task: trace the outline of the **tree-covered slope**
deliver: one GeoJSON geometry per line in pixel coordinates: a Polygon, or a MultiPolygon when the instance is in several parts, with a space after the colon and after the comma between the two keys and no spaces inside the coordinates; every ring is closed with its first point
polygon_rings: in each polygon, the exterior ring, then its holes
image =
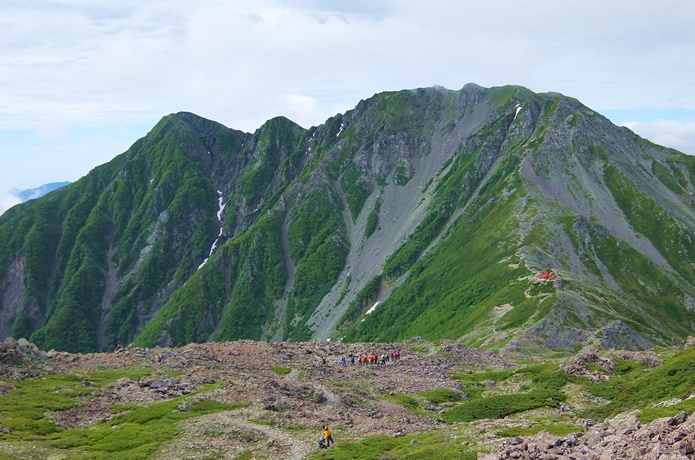
{"type": "Polygon", "coordinates": [[[317,127],[303,129],[285,118],[273,118],[252,134],[239,132],[188,113],[170,114],[126,152],[67,187],[9,210],[0,219],[0,336],[28,337],[42,347],[74,351],[106,350],[132,342],[148,346],[246,338],[276,341],[337,337],[347,340],[399,340],[414,337],[461,339],[470,344],[523,349],[538,347],[567,349],[584,342],[641,348],[682,339],[693,332],[695,315],[695,201],[693,158],[645,141],[570,98],[557,94],[535,94],[521,87],[484,88],[469,84],[459,91],[434,88],[378,94],[317,127]]]}

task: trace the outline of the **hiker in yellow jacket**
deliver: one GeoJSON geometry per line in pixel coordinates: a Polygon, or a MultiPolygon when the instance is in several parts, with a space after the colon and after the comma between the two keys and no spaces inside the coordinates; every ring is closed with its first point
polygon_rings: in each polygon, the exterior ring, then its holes
{"type": "Polygon", "coordinates": [[[331,443],[334,443],[331,432],[327,425],[324,425],[323,427],[324,439],[326,448],[327,447],[329,447],[331,443]]]}

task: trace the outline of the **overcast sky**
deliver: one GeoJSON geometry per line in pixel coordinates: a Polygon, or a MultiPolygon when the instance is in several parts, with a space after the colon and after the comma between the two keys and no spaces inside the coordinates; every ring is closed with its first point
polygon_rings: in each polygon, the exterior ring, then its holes
{"type": "Polygon", "coordinates": [[[487,87],[511,84],[522,85],[536,92],[555,91],[579,99],[582,103],[655,142],[695,155],[695,2],[688,0],[524,0],[146,0],[1,0],[0,9],[0,213],[9,205],[2,192],[14,187],[27,190],[49,182],[75,181],[95,166],[107,162],[148,132],[163,115],[187,110],[236,129],[252,132],[272,116],[283,115],[306,127],[317,125],[378,92],[439,85],[455,90],[470,82],[487,87]]]}

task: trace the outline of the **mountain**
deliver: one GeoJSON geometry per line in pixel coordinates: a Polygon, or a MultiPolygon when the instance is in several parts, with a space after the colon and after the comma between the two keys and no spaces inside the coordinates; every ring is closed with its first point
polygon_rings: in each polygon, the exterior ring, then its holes
{"type": "Polygon", "coordinates": [[[470,83],[457,92],[439,87],[377,94],[317,127],[305,129],[282,117],[271,119],[253,133],[240,132],[189,113],[169,114],[128,150],[76,182],[45,197],[15,207],[0,217],[0,336],[26,337],[43,349],[74,351],[110,350],[132,342],[144,347],[224,340],[301,341],[332,338],[347,341],[396,341],[418,336],[429,340],[448,339],[504,351],[568,350],[586,344],[637,349],[680,342],[695,329],[695,158],[644,140],[569,97],[554,93],[536,94],[522,87],[483,88],[470,83]]]}
{"type": "Polygon", "coordinates": [[[67,181],[63,182],[58,182],[45,184],[39,187],[31,189],[22,190],[16,189],[12,190],[12,193],[23,202],[29,200],[38,198],[43,196],[52,191],[70,184],[70,182],[67,181]]]}

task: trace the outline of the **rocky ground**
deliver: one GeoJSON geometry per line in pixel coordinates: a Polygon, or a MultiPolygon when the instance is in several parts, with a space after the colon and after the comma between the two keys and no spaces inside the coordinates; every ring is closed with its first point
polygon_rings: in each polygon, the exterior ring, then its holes
{"type": "Polygon", "coordinates": [[[564,437],[555,436],[544,431],[534,436],[525,439],[520,437],[511,438],[496,446],[491,454],[480,454],[478,460],[534,459],[572,459],[581,460],[642,459],[646,460],[659,459],[681,459],[685,460],[695,458],[695,417],[691,418],[684,412],[680,412],[674,417],[666,418],[642,425],[633,414],[625,414],[611,419],[601,424],[585,423],[584,431],[564,437]]]}
{"type": "MultiPolygon", "coordinates": [[[[115,416],[109,412],[113,404],[142,403],[178,397],[192,392],[208,383],[223,382],[219,388],[202,396],[229,403],[251,402],[248,408],[227,413],[215,414],[193,421],[182,440],[170,449],[195,446],[188,450],[204,452],[211,449],[226,451],[232,459],[235,452],[247,449],[259,439],[267,439],[263,449],[276,453],[279,458],[304,458],[314,450],[322,424],[338,427],[342,439],[373,434],[404,435],[431,430],[437,423],[435,419],[415,415],[399,405],[379,399],[377,395],[416,392],[439,388],[456,388],[457,384],[448,374],[454,367],[467,366],[471,368],[508,367],[512,365],[493,354],[451,343],[446,348],[457,364],[434,350],[415,353],[411,347],[427,348],[417,340],[392,346],[383,344],[269,343],[246,341],[197,344],[175,349],[142,349],[133,346],[110,353],[80,354],[41,351],[27,341],[7,342],[2,346],[0,376],[18,379],[49,373],[88,373],[96,370],[154,366],[159,376],[133,380],[124,378],[102,389],[97,389],[78,407],[55,414],[56,423],[66,427],[86,425],[115,416]],[[351,365],[349,355],[386,353],[400,350],[401,359],[382,365],[351,365]],[[295,437],[271,426],[315,426],[315,431],[300,431],[295,437]],[[348,366],[341,366],[341,356],[347,356],[348,366]],[[216,432],[218,436],[200,436],[206,432],[216,432]],[[281,369],[292,369],[286,376],[281,369]]],[[[166,451],[161,458],[171,458],[166,451]]]]}
{"type": "MultiPolygon", "coordinates": [[[[398,437],[430,431],[445,426],[436,416],[442,407],[428,407],[431,414],[419,415],[381,397],[388,394],[414,393],[441,388],[462,390],[459,383],[450,376],[452,371],[510,368],[516,366],[492,353],[448,342],[437,346],[418,340],[395,344],[289,343],[237,342],[194,344],[182,348],[143,349],[132,346],[112,353],[74,354],[41,351],[27,341],[7,341],[0,345],[0,375],[10,381],[50,373],[88,374],[96,370],[150,367],[155,371],[141,379],[123,378],[104,387],[97,388],[77,407],[55,414],[55,423],[65,427],[87,426],[97,421],[118,417],[110,411],[114,404],[145,403],[175,398],[190,394],[210,383],[217,383],[214,390],[196,393],[196,397],[232,403],[251,403],[246,408],[212,414],[187,421],[182,436],[163,450],[158,458],[207,458],[211,451],[220,458],[234,458],[242,452],[257,452],[259,458],[305,459],[317,451],[316,442],[323,424],[330,424],[340,442],[376,434],[398,437]],[[402,359],[382,365],[351,365],[349,355],[386,353],[400,350],[402,359]],[[342,355],[347,357],[348,366],[341,365],[342,355]]],[[[633,415],[626,415],[600,423],[583,421],[584,431],[562,438],[544,432],[528,438],[505,438],[486,433],[481,442],[483,449],[492,453],[479,453],[479,459],[524,459],[695,458],[695,420],[684,413],[670,419],[658,420],[642,426],[633,415]]],[[[618,352],[600,354],[592,351],[579,354],[561,364],[565,372],[582,375],[588,372],[586,363],[594,363],[589,377],[598,381],[611,372],[611,361],[618,352]]],[[[474,429],[483,434],[489,426],[527,426],[522,418],[477,422],[474,429]]],[[[629,357],[659,363],[653,352],[629,357]]],[[[0,384],[0,396],[12,390],[12,384],[0,384]]],[[[92,385],[87,376],[81,385],[92,385]]]]}

